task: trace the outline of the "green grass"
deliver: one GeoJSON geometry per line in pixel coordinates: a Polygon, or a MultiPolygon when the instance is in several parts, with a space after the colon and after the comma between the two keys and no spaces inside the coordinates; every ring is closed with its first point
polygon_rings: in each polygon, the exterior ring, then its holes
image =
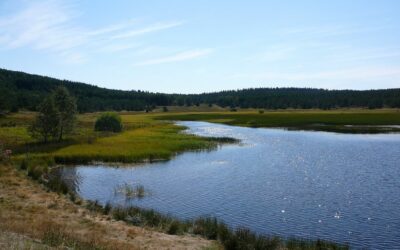
{"type": "Polygon", "coordinates": [[[340,110],[338,111],[281,111],[260,113],[259,111],[203,113],[191,113],[169,114],[158,115],[157,119],[164,120],[197,121],[206,121],[225,124],[252,127],[282,127],[292,129],[299,129],[342,132],[355,133],[400,132],[400,128],[384,128],[375,126],[392,125],[400,125],[400,110],[340,110]]]}
{"type": "Polygon", "coordinates": [[[124,130],[122,133],[94,132],[94,124],[96,117],[100,114],[87,114],[79,116],[77,126],[73,134],[68,137],[63,141],[59,142],[42,143],[33,140],[27,132],[27,128],[34,116],[31,112],[24,115],[15,115],[7,117],[7,120],[2,122],[17,121],[16,126],[11,128],[2,129],[0,135],[0,140],[4,142],[6,148],[11,148],[14,152],[14,160],[21,161],[28,152],[31,159],[45,159],[52,158],[57,163],[71,164],[95,162],[116,162],[129,163],[146,161],[167,160],[179,153],[184,151],[210,149],[215,147],[220,143],[228,143],[235,141],[228,138],[208,138],[195,136],[182,133],[180,132],[186,128],[175,125],[170,122],[155,120],[154,115],[138,114],[121,114],[124,130]]]}
{"type": "Polygon", "coordinates": [[[105,214],[111,214],[114,219],[121,220],[136,226],[149,227],[170,234],[191,234],[198,235],[211,240],[217,240],[226,249],[286,249],[290,250],[305,249],[321,249],[330,250],[349,249],[348,246],[327,241],[319,240],[307,240],[294,238],[284,239],[275,236],[271,237],[257,234],[245,228],[238,228],[234,229],[229,227],[223,222],[213,217],[201,217],[191,220],[180,220],[168,215],[162,214],[152,209],[145,209],[137,207],[112,207],[108,202],[104,207],[96,202],[89,202],[91,210],[105,214]]]}
{"type": "Polygon", "coordinates": [[[129,130],[117,135],[109,137],[97,139],[93,144],[79,144],[70,146],[60,149],[53,153],[56,162],[69,163],[85,163],[91,161],[118,162],[137,162],[145,160],[160,160],[169,159],[177,153],[187,150],[197,150],[214,147],[216,144],[212,141],[207,139],[185,134],[179,133],[183,128],[167,123],[159,123],[147,127],[129,130]]]}

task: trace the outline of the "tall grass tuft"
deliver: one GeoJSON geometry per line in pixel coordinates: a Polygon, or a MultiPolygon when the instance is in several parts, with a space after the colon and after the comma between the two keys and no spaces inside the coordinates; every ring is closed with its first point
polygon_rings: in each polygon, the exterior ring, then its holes
{"type": "Polygon", "coordinates": [[[307,249],[342,250],[348,250],[348,246],[320,240],[315,241],[298,239],[292,239],[284,240],[278,237],[269,237],[257,234],[246,228],[238,228],[235,230],[229,227],[223,222],[214,217],[203,217],[193,220],[180,220],[168,215],[164,215],[152,209],[144,209],[137,207],[111,207],[108,202],[103,208],[103,213],[110,213],[114,219],[123,221],[136,226],[142,226],[151,227],[169,234],[181,234],[188,233],[201,236],[207,239],[219,241],[225,249],[232,250],[246,249],[253,250],[276,249],[283,249],[294,250],[307,249]]]}
{"type": "Polygon", "coordinates": [[[145,190],[143,185],[138,185],[134,186],[127,184],[129,183],[125,183],[116,187],[115,186],[114,193],[116,194],[120,193],[124,195],[127,199],[139,198],[143,198],[145,195],[145,190]]]}

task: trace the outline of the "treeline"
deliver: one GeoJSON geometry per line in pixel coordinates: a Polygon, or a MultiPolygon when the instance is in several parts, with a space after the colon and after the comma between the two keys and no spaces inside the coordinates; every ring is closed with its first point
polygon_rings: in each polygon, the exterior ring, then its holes
{"type": "Polygon", "coordinates": [[[400,88],[396,89],[368,90],[361,91],[353,90],[331,90],[307,88],[253,88],[248,89],[207,93],[199,95],[190,95],[188,99],[195,103],[203,103],[214,104],[225,107],[257,108],[276,109],[296,108],[305,109],[317,108],[322,109],[328,109],[350,107],[357,107],[380,108],[387,107],[396,108],[400,108],[400,88]]]}
{"type": "Polygon", "coordinates": [[[29,74],[21,72],[0,69],[0,111],[15,111],[21,109],[36,110],[40,102],[51,92],[59,86],[65,86],[76,99],[79,112],[87,112],[111,110],[128,110],[132,111],[149,110],[157,106],[188,106],[204,104],[235,108],[257,108],[274,109],[297,108],[307,109],[314,108],[327,109],[349,107],[357,107],[380,108],[385,107],[400,108],[400,88],[393,89],[358,91],[352,90],[330,90],[306,88],[258,88],[189,95],[154,93],[142,91],[133,91],[112,90],[82,83],[29,74]]]}

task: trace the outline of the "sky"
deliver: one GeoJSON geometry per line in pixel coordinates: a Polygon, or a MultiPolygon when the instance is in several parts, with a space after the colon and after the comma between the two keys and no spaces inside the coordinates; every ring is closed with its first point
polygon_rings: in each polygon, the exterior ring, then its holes
{"type": "Polygon", "coordinates": [[[151,0],[143,1],[121,0],[0,0],[0,68],[15,70],[87,83],[113,89],[136,90],[170,93],[197,93],[256,87],[307,87],[331,89],[365,89],[400,88],[400,1],[396,0],[337,0],[333,1],[307,0],[239,0],[235,1],[221,0],[200,0],[196,1],[178,0],[151,0]]]}

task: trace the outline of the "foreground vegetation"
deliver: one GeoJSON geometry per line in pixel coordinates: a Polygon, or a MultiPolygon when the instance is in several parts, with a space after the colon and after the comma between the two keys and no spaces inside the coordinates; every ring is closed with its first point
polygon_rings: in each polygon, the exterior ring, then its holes
{"type": "Polygon", "coordinates": [[[199,235],[210,240],[217,240],[226,249],[277,249],[286,249],[290,250],[301,249],[349,249],[348,245],[340,245],[332,242],[317,240],[315,241],[292,238],[284,240],[278,237],[269,237],[256,234],[245,228],[241,228],[233,229],[229,227],[224,223],[213,217],[202,217],[192,220],[180,220],[170,216],[161,214],[151,209],[144,209],[137,207],[112,207],[109,203],[102,206],[96,202],[89,202],[88,207],[93,211],[111,215],[114,219],[124,221],[131,225],[155,228],[166,233],[174,235],[181,235],[186,234],[199,235]]]}
{"type": "Polygon", "coordinates": [[[293,129],[339,132],[346,133],[371,133],[394,132],[400,132],[400,110],[396,109],[368,110],[358,109],[343,110],[321,111],[322,110],[270,111],[259,110],[247,111],[248,110],[233,112],[208,112],[180,113],[162,114],[156,119],[167,120],[194,121],[206,121],[231,125],[251,127],[277,127],[293,129]]]}
{"type": "Polygon", "coordinates": [[[143,245],[150,249],[218,249],[219,247],[216,242],[188,235],[169,235],[150,228],[139,227],[119,221],[114,220],[111,215],[106,215],[90,209],[91,204],[67,194],[53,192],[45,185],[26,177],[27,171],[18,169],[8,163],[0,163],[0,249],[30,249],[34,250],[53,249],[80,249],[84,250],[93,249],[122,249],[143,249],[143,245]]]}

